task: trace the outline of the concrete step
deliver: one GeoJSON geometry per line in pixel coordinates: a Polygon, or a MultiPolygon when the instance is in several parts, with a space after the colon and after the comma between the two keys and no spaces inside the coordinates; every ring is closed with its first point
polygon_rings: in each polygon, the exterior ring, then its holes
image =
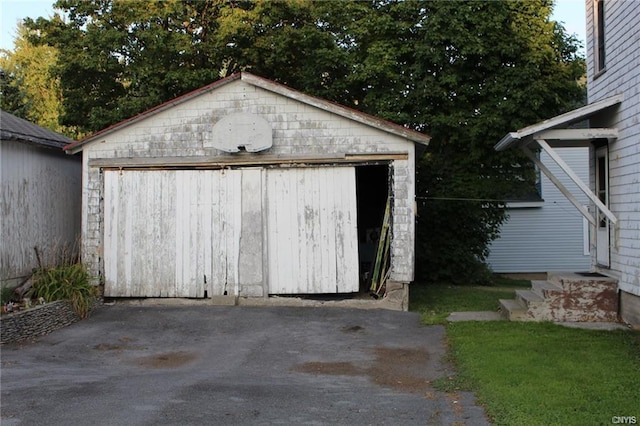
{"type": "Polygon", "coordinates": [[[533,292],[544,298],[553,298],[561,296],[563,293],[563,289],[557,285],[548,281],[538,280],[531,280],[532,286],[531,288],[533,292]]]}
{"type": "Polygon", "coordinates": [[[551,272],[548,275],[548,281],[551,283],[556,285],[566,291],[577,288],[581,288],[585,287],[594,289],[599,288],[604,288],[617,287],[617,279],[596,273],[551,272]]]}
{"type": "Polygon", "coordinates": [[[530,290],[516,290],[516,300],[527,308],[526,314],[530,321],[547,321],[552,319],[552,317],[547,299],[544,298],[530,290]]]}
{"type": "Polygon", "coordinates": [[[544,304],[545,300],[543,297],[536,293],[531,290],[526,290],[523,289],[515,291],[515,296],[516,300],[520,302],[524,306],[528,308],[532,306],[536,306],[544,304]]]}
{"type": "Polygon", "coordinates": [[[617,280],[600,274],[563,272],[548,273],[548,281],[532,280],[531,290],[520,289],[515,291],[515,300],[500,300],[501,310],[507,319],[518,321],[588,322],[613,322],[617,320],[618,303],[617,292],[617,280]]]}
{"type": "Polygon", "coordinates": [[[587,322],[591,321],[604,322],[617,320],[618,304],[617,279],[595,273],[549,273],[549,281],[560,286],[563,290],[563,294],[555,300],[549,300],[550,306],[553,311],[553,321],[566,321],[587,322]]]}
{"type": "Polygon", "coordinates": [[[512,299],[499,299],[500,306],[500,310],[502,314],[507,320],[512,321],[525,321],[530,320],[527,316],[527,312],[526,307],[517,301],[512,299]]]}

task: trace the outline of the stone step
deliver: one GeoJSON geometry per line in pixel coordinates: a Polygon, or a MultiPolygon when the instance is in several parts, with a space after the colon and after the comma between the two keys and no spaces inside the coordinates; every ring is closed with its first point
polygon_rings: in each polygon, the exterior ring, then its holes
{"type": "Polygon", "coordinates": [[[525,321],[530,320],[527,316],[527,312],[526,307],[521,304],[517,301],[512,299],[499,299],[500,307],[501,312],[506,319],[510,321],[525,321]]]}

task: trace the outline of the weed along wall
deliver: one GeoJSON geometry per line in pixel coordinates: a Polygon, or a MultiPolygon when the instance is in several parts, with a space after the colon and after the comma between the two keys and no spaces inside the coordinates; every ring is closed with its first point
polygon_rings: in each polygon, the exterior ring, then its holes
{"type": "Polygon", "coordinates": [[[378,275],[404,287],[414,279],[415,197],[415,143],[428,144],[428,136],[359,112],[307,95],[245,72],[213,83],[65,147],[68,153],[83,153],[83,181],[82,258],[92,275],[104,282],[104,297],[267,298],[272,295],[352,294],[368,288],[363,283],[379,257],[389,267],[378,267],[378,275]],[[386,220],[390,233],[384,250],[377,250],[375,233],[386,220]],[[391,213],[385,220],[387,202],[391,213]]]}

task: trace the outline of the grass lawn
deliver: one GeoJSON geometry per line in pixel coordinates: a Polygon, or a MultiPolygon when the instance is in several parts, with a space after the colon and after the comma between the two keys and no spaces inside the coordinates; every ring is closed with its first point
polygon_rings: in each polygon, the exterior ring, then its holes
{"type": "Polygon", "coordinates": [[[442,284],[432,285],[425,285],[415,284],[410,287],[410,311],[420,312],[422,324],[445,324],[447,316],[452,312],[473,311],[497,311],[499,307],[498,299],[513,299],[515,294],[515,288],[530,288],[530,281],[498,279],[493,286],[459,286],[442,284]]]}
{"type": "MultiPolygon", "coordinates": [[[[614,424],[613,417],[634,417],[640,425],[640,333],[631,331],[598,331],[568,328],[550,323],[460,322],[447,324],[450,359],[458,371],[455,376],[442,379],[435,386],[444,391],[473,390],[496,425],[601,425],[614,424]]],[[[497,309],[497,298],[512,297],[513,290],[504,290],[497,287],[480,288],[475,287],[437,286],[425,289],[415,285],[412,289],[412,310],[422,313],[423,323],[430,324],[441,322],[452,311],[497,309]]]]}

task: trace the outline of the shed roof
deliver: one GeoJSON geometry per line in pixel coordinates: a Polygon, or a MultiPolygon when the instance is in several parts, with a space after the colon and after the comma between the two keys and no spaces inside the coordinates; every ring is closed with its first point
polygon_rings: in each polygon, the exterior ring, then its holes
{"type": "Polygon", "coordinates": [[[237,80],[241,80],[247,83],[335,114],[407,139],[413,142],[428,145],[431,138],[430,136],[391,122],[317,97],[306,94],[270,80],[245,72],[241,72],[217,81],[159,105],[128,119],[122,121],[97,132],[81,140],[69,144],[64,147],[67,152],[75,153],[82,150],[82,146],[108,134],[187,101],[237,80]]]}
{"type": "Polygon", "coordinates": [[[20,141],[52,148],[60,149],[72,142],[72,139],[66,137],[51,130],[42,127],[0,109],[0,140],[11,140],[20,141]]]}

